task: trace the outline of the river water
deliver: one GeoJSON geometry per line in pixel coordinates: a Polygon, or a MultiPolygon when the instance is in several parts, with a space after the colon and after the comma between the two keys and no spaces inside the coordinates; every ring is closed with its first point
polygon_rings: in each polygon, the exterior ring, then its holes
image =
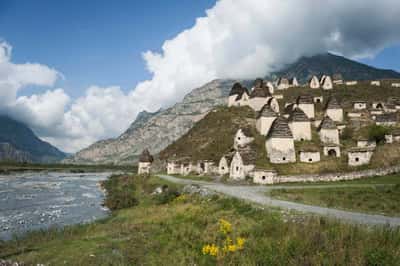
{"type": "Polygon", "coordinates": [[[107,216],[109,211],[101,205],[104,199],[104,195],[99,186],[99,182],[106,179],[110,174],[106,173],[73,174],[69,173],[53,173],[22,173],[20,174],[0,176],[0,239],[6,240],[11,238],[15,234],[20,235],[30,230],[45,229],[51,227],[60,227],[73,224],[90,222],[107,216]]]}

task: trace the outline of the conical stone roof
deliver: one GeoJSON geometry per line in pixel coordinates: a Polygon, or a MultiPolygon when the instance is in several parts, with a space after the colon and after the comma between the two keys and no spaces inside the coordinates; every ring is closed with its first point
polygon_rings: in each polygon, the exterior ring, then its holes
{"type": "Polygon", "coordinates": [[[296,101],[297,104],[313,104],[313,96],[309,95],[301,95],[300,97],[299,95],[296,101]]]}
{"type": "Polygon", "coordinates": [[[326,109],[342,109],[342,108],[339,103],[335,97],[331,97],[328,102],[327,107],[326,105],[326,109]]]}
{"type": "Polygon", "coordinates": [[[246,90],[240,83],[236,82],[233,86],[229,94],[229,96],[236,95],[242,95],[246,90]]]}
{"type": "Polygon", "coordinates": [[[250,98],[257,98],[255,97],[264,98],[271,97],[271,95],[268,89],[269,88],[263,87],[255,87],[251,93],[250,96],[250,98]]]}
{"type": "Polygon", "coordinates": [[[289,119],[289,121],[294,122],[309,122],[309,118],[307,116],[301,109],[297,107],[291,113],[289,119]]]}
{"type": "Polygon", "coordinates": [[[144,149],[142,153],[139,158],[139,162],[151,162],[149,163],[153,162],[154,158],[153,157],[148,150],[149,149],[144,149]]]}
{"type": "Polygon", "coordinates": [[[325,116],[321,123],[319,127],[319,130],[324,129],[337,129],[337,127],[335,123],[329,116],[325,116]]]}
{"type": "Polygon", "coordinates": [[[277,114],[271,109],[270,105],[266,104],[265,104],[259,113],[257,117],[257,119],[261,117],[277,117],[277,114]]]}
{"type": "Polygon", "coordinates": [[[278,117],[273,123],[269,132],[267,136],[267,139],[272,138],[293,138],[293,136],[288,124],[286,120],[282,117],[278,117]]]}

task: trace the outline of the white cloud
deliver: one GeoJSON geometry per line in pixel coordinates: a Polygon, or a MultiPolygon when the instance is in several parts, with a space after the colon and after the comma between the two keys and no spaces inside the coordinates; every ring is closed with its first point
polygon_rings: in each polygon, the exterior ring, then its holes
{"type": "Polygon", "coordinates": [[[309,55],[321,52],[332,51],[350,57],[360,57],[373,56],[386,46],[399,42],[400,4],[399,0],[353,0],[328,0],[324,1],[306,0],[220,0],[207,12],[206,16],[198,19],[193,27],[180,33],[174,38],[165,42],[160,53],[148,51],[142,54],[148,69],[152,74],[152,79],[139,83],[131,92],[125,93],[118,87],[101,88],[94,86],[89,88],[84,96],[72,101],[61,88],[41,94],[17,98],[17,92],[28,85],[52,86],[60,74],[52,68],[38,64],[15,64],[11,62],[11,47],[4,43],[0,44],[0,109],[6,110],[27,123],[44,138],[68,151],[75,151],[97,140],[118,135],[133,121],[139,111],[145,109],[152,111],[173,104],[191,90],[215,78],[254,78],[265,74],[295,60],[302,55],[309,55]]]}
{"type": "Polygon", "coordinates": [[[152,99],[155,109],[166,103],[173,103],[194,87],[199,86],[215,78],[253,78],[266,75],[267,73],[295,60],[301,56],[330,51],[357,58],[373,55],[389,44],[400,41],[398,30],[400,23],[400,2],[396,0],[375,1],[371,0],[329,0],[325,1],[305,0],[219,0],[213,8],[207,11],[207,17],[198,18],[193,28],[184,31],[174,38],[164,43],[161,54],[148,51],[144,55],[149,71],[153,73],[152,80],[141,83],[137,86],[136,93],[142,97],[142,101],[146,102],[152,99]]]}

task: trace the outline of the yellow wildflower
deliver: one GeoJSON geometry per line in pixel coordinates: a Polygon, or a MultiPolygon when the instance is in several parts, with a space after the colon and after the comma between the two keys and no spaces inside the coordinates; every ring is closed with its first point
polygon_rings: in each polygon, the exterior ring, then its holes
{"type": "Polygon", "coordinates": [[[176,202],[185,202],[187,200],[187,196],[183,194],[181,195],[176,198],[175,199],[176,202]]]}
{"type": "Polygon", "coordinates": [[[218,247],[214,244],[210,244],[212,245],[207,245],[203,246],[202,251],[203,254],[206,255],[208,254],[212,256],[217,256],[219,252],[219,247],[218,247]]]}
{"type": "Polygon", "coordinates": [[[205,255],[209,254],[210,250],[210,245],[204,245],[202,249],[202,253],[205,255]]]}
{"type": "Polygon", "coordinates": [[[226,235],[227,234],[231,232],[232,230],[232,225],[227,221],[223,219],[220,219],[219,224],[220,222],[220,232],[221,232],[226,235]]]}
{"type": "Polygon", "coordinates": [[[229,245],[228,247],[228,251],[233,252],[234,252],[239,248],[235,245],[229,245]]]}
{"type": "Polygon", "coordinates": [[[244,246],[245,241],[246,241],[244,238],[238,237],[236,243],[237,241],[237,245],[239,249],[242,249],[244,246]]]}

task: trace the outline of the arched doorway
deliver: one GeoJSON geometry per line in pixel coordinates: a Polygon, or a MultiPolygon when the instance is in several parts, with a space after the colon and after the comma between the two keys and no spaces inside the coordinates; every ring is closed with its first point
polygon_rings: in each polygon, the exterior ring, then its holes
{"type": "Polygon", "coordinates": [[[333,157],[337,157],[337,153],[335,149],[329,149],[328,152],[328,156],[333,157]]]}

